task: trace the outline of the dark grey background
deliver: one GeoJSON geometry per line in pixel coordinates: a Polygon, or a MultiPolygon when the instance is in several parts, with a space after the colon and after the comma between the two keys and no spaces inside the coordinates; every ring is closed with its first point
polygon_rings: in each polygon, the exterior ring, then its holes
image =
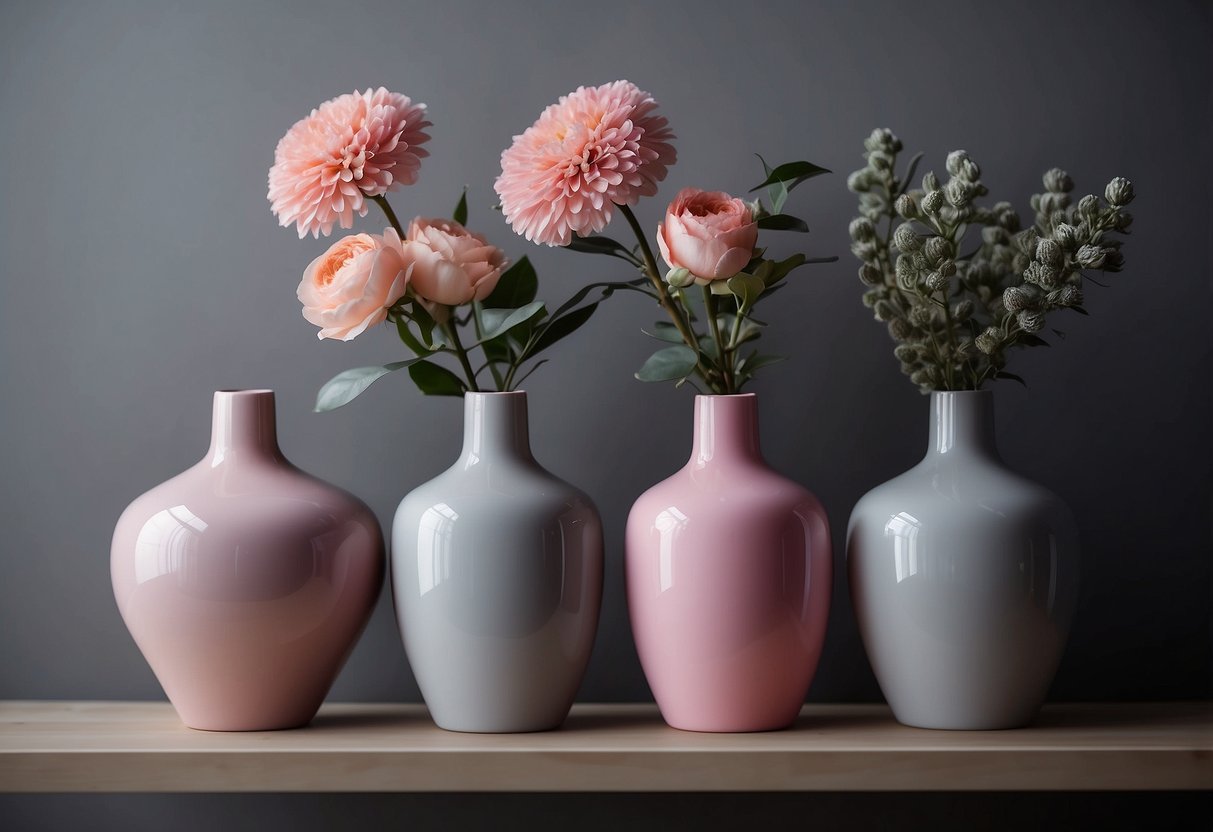
{"type": "MultiPolygon", "coordinates": [[[[295,463],[364,497],[386,525],[401,495],[446,467],[459,449],[460,403],[420,397],[403,378],[387,379],[347,409],[322,416],[309,412],[316,388],[339,369],[401,358],[401,346],[384,330],[345,344],[317,341],[293,295],[302,268],[328,245],[277,227],[264,196],[276,139],[325,98],[379,83],[430,104],[433,137],[418,185],[392,195],[398,214],[446,215],[464,184],[470,185],[471,222],[515,258],[527,253],[540,269],[542,297],[559,301],[589,280],[621,277],[617,261],[534,247],[512,234],[491,206],[499,152],[551,102],[574,87],[627,77],[654,94],[678,135],[679,159],[657,197],[637,210],[645,226],[654,227],[668,198],[687,184],[741,192],[757,179],[755,150],[774,160],[806,158],[836,171],[798,190],[790,205],[810,221],[809,253],[841,255],[840,263],[803,270],[772,308],[767,348],[794,356],[759,379],[764,447],[771,462],[821,496],[840,542],[850,507],[865,490],[910,466],[925,448],[926,403],[898,373],[887,336],[861,305],[845,228],[854,211],[844,176],[861,164],[861,140],[874,126],[890,126],[936,170],[949,149],[965,147],[982,166],[994,195],[1023,207],[1048,166],[1066,167],[1086,194],[1118,174],[1134,179],[1139,195],[1126,272],[1089,291],[1090,318],[1065,318],[1066,343],[1013,359],[1031,387],[999,387],[999,440],[1009,463],[1064,495],[1080,520],[1084,543],[1080,614],[1052,695],[1059,699],[1197,699],[1210,695],[1210,233],[1210,7],[1209,3],[715,2],[573,4],[557,2],[4,3],[0,9],[0,355],[3,560],[0,572],[0,698],[158,698],[163,694],[122,626],[109,590],[108,545],[113,523],[129,499],[197,460],[207,446],[212,389],[264,385],[278,390],[281,444],[295,463]]],[[[601,629],[582,700],[644,700],[650,697],[630,641],[621,586],[621,530],[632,499],[679,466],[689,451],[691,395],[631,379],[652,344],[636,330],[653,315],[640,298],[611,300],[528,384],[536,456],[595,497],[607,527],[607,578],[601,629]]],[[[331,695],[343,700],[417,700],[386,597],[331,695]]],[[[840,577],[824,656],[809,698],[829,701],[878,699],[840,577]]],[[[0,802],[33,829],[42,803],[0,802]]],[[[116,820],[148,803],[102,803],[116,820]]],[[[790,252],[803,238],[771,235],[774,250],[790,252]]],[[[359,227],[382,228],[374,213],[359,227]]]]}

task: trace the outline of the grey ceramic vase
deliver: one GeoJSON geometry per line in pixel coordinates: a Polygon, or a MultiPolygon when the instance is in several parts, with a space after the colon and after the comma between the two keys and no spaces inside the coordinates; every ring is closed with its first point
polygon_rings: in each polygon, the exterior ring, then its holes
{"type": "Polygon", "coordinates": [[[1072,514],[1055,494],[1005,468],[995,446],[993,396],[992,392],[933,392],[928,453],[917,466],[866,494],[851,512],[847,549],[850,588],[862,638],[876,678],[898,721],[915,727],[964,730],[1022,727],[1034,718],[1048,691],[1066,641],[1077,594],[1078,538],[1072,514]]]}
{"type": "Polygon", "coordinates": [[[602,524],[593,503],[584,493],[547,472],[533,457],[529,447],[526,393],[466,393],[463,451],[455,465],[405,496],[396,513],[392,535],[391,573],[397,617],[412,670],[434,721],[446,730],[491,733],[531,732],[558,728],[566,718],[585,671],[596,634],[602,590],[602,524]]]}

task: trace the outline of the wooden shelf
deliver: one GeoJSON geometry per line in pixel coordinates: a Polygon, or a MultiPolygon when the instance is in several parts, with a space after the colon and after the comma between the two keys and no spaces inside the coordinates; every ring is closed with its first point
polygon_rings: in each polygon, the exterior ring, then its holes
{"type": "Polygon", "coordinates": [[[1069,704],[1048,706],[1034,727],[1001,732],[947,732],[912,729],[895,723],[883,705],[808,705],[794,729],[763,734],[696,734],[667,728],[652,705],[577,705],[563,730],[541,734],[487,735],[448,733],[433,726],[421,705],[337,704],[325,706],[310,728],[295,731],[232,734],[196,732],[182,726],[167,703],[85,702],[0,702],[0,792],[401,792],[484,791],[532,792],[767,791],[1168,790],[1213,789],[1213,703],[1069,704]]]}

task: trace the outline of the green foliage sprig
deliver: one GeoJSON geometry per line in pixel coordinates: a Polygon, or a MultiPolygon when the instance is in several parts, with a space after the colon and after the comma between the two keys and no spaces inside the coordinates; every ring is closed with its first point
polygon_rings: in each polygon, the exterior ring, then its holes
{"type": "Polygon", "coordinates": [[[1092,272],[1120,272],[1123,266],[1122,241],[1109,235],[1127,233],[1133,217],[1123,209],[1135,198],[1132,182],[1119,176],[1108,183],[1102,199],[1090,194],[1071,205],[1072,179],[1057,167],[1043,175],[1044,192],[1031,196],[1034,224],[1025,229],[1010,202],[998,202],[986,208],[975,201],[987,194],[979,166],[962,149],[947,154],[947,181],[941,183],[933,171],[924,175],[919,189],[909,187],[923,153],[913,156],[901,177],[896,174],[902,143],[889,129],[875,130],[864,142],[866,165],[848,177],[848,188],[859,196],[859,216],[849,225],[853,253],[860,261],[859,278],[867,288],[862,301],[889,330],[902,371],[925,393],[935,390],[976,390],[992,379],[1023,380],[1005,369],[1009,350],[1049,345],[1039,333],[1059,310],[1072,310],[1085,315],[1083,289],[1092,272]],[[981,241],[965,242],[969,231],[978,231],[981,241]]]}

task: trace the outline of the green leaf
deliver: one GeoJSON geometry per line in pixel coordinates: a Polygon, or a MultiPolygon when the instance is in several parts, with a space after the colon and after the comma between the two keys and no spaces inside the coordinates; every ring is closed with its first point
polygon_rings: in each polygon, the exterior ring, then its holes
{"type": "Polygon", "coordinates": [[[1003,371],[996,373],[995,378],[1000,379],[1006,379],[1018,382],[1026,388],[1027,386],[1026,381],[1018,375],[1003,371]]]}
{"type": "Polygon", "coordinates": [[[791,271],[807,262],[807,258],[802,254],[798,253],[780,261],[769,261],[770,269],[761,275],[763,277],[765,286],[770,287],[784,279],[791,271]]]}
{"type": "Polygon", "coordinates": [[[919,163],[924,155],[923,151],[914,155],[910,162],[906,173],[902,180],[901,186],[894,196],[899,196],[908,190],[912,182],[919,163]]]}
{"type": "Polygon", "coordinates": [[[398,316],[395,320],[398,335],[403,343],[417,356],[424,357],[433,354],[436,350],[427,347],[422,344],[412,332],[409,328],[409,320],[403,316],[398,316]]]}
{"type": "Polygon", "coordinates": [[[624,245],[613,239],[603,236],[596,236],[582,237],[574,235],[570,243],[564,247],[572,251],[595,254],[600,254],[619,257],[639,266],[639,261],[624,245]]]}
{"type": "Polygon", "coordinates": [[[513,382],[512,390],[519,390],[523,382],[542,365],[548,363],[549,359],[542,359],[538,361],[531,367],[520,377],[513,382]]]}
{"type": "Polygon", "coordinates": [[[453,218],[455,222],[466,226],[468,214],[468,209],[466,196],[467,190],[465,185],[460,199],[453,213],[453,218]]]}
{"type": "MultiPolygon", "coordinates": [[[[768,194],[772,202],[772,212],[776,214],[780,213],[788,197],[789,192],[785,183],[779,180],[768,187],[768,194]]],[[[765,176],[769,177],[773,170],[761,155],[756,154],[762,163],[765,176]]]]}
{"type": "Polygon", "coordinates": [[[437,325],[427,309],[418,301],[414,301],[411,306],[410,315],[413,322],[417,324],[421,337],[421,343],[428,349],[432,349],[436,346],[440,346],[444,343],[441,338],[436,340],[433,335],[437,325]]]}
{"type": "Polygon", "coordinates": [[[492,293],[481,302],[486,309],[499,308],[507,308],[512,309],[524,306],[534,301],[537,293],[538,283],[536,272],[528,258],[525,256],[503,273],[492,293]]]}
{"type": "Polygon", "coordinates": [[[378,379],[394,371],[417,364],[423,359],[418,358],[377,366],[371,366],[355,368],[343,371],[332,378],[318,392],[316,403],[314,408],[315,412],[329,412],[347,404],[363,392],[378,379]]]}
{"type": "Polygon", "coordinates": [[[744,315],[754,304],[765,289],[765,285],[760,277],[742,272],[726,281],[728,288],[739,300],[739,308],[738,313],[744,315]]]}
{"type": "Polygon", "coordinates": [[[755,353],[746,359],[744,369],[746,373],[751,374],[763,367],[787,360],[787,356],[773,355],[766,355],[755,353]]]}
{"type": "Polygon", "coordinates": [[[409,374],[416,386],[426,395],[445,396],[462,396],[466,391],[466,384],[451,371],[429,361],[421,360],[409,366],[409,374]]]}
{"type": "Polygon", "coordinates": [[[1049,342],[1033,333],[1021,332],[1016,339],[1018,343],[1028,347],[1051,346],[1049,342]]]}
{"type": "Polygon", "coordinates": [[[676,326],[668,321],[658,321],[653,324],[651,330],[642,330],[642,333],[658,340],[670,343],[683,343],[683,339],[676,326]]]}
{"type": "Polygon", "coordinates": [[[483,327],[481,338],[481,343],[494,340],[515,327],[529,320],[544,311],[545,307],[543,301],[536,301],[515,309],[493,308],[487,308],[482,311],[481,319],[483,327]]]}
{"type": "MultiPolygon", "coordinates": [[[[789,191],[808,179],[831,171],[806,161],[798,161],[779,165],[769,172],[765,180],[750,190],[752,192],[776,183],[783,183],[789,191]]],[[[763,165],[766,166],[765,159],[763,165]]]]}
{"type": "Polygon", "coordinates": [[[553,317],[558,317],[571,310],[583,301],[595,290],[600,290],[601,294],[593,303],[597,303],[610,297],[615,291],[624,290],[638,291],[651,297],[652,293],[646,291],[643,287],[649,282],[648,278],[642,277],[630,281],[622,282],[599,282],[586,285],[566,301],[553,313],[553,317]]]}
{"type": "Polygon", "coordinates": [[[678,345],[659,350],[650,356],[635,376],[639,380],[649,382],[679,380],[689,376],[694,370],[699,360],[696,352],[685,345],[678,345]]]}
{"type": "Polygon", "coordinates": [[[802,219],[786,214],[772,214],[762,217],[756,221],[758,228],[770,230],[787,230],[801,232],[808,232],[809,228],[806,223],[802,219]]]}
{"type": "Polygon", "coordinates": [[[540,334],[528,352],[527,357],[532,356],[556,343],[571,334],[590,319],[597,307],[596,302],[550,320],[547,324],[540,329],[540,334]]]}

